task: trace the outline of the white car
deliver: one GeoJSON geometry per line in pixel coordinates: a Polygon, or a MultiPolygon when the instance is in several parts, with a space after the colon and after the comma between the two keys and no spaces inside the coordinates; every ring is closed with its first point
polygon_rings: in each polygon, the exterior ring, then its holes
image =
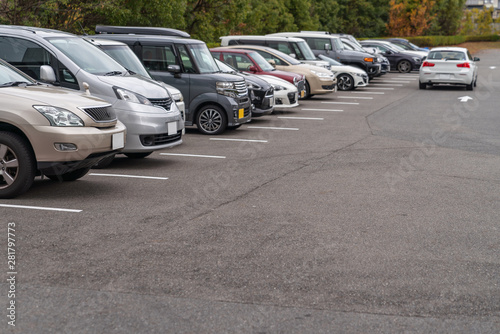
{"type": "Polygon", "coordinates": [[[295,107],[299,105],[298,101],[299,95],[297,87],[285,80],[269,75],[260,75],[259,77],[265,80],[271,84],[274,88],[275,106],[275,110],[286,109],[295,107]]]}
{"type": "Polygon", "coordinates": [[[475,62],[481,60],[476,57],[472,57],[470,53],[466,48],[454,47],[440,47],[431,49],[427,58],[423,63],[420,69],[419,76],[419,88],[424,89],[428,86],[438,84],[461,85],[465,85],[467,90],[473,90],[473,87],[477,85],[478,68],[475,62]]]}
{"type": "Polygon", "coordinates": [[[353,90],[359,87],[364,87],[368,85],[369,79],[367,73],[363,70],[357,67],[353,66],[345,65],[329,57],[320,54],[318,57],[322,60],[328,61],[330,65],[330,70],[334,72],[336,76],[337,80],[337,84],[338,90],[344,91],[353,90]]]}

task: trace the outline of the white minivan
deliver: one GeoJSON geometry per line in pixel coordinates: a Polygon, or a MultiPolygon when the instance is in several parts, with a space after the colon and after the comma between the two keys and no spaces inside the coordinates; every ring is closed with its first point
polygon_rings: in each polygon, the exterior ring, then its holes
{"type": "Polygon", "coordinates": [[[122,153],[131,158],[144,158],[156,150],[174,146],[182,143],[182,132],[184,124],[179,110],[168,91],[161,84],[139,75],[134,75],[105,53],[78,36],[60,31],[33,27],[0,25],[0,57],[35,79],[58,86],[85,91],[110,103],[116,112],[118,118],[127,128],[126,143],[122,153]]]}

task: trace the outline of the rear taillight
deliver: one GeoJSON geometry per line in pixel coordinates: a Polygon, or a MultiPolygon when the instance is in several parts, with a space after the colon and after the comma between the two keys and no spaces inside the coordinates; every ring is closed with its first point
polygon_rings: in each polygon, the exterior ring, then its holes
{"type": "Polygon", "coordinates": [[[422,67],[433,67],[436,65],[433,63],[429,63],[431,62],[424,61],[424,64],[423,62],[422,67]]]}
{"type": "Polygon", "coordinates": [[[467,62],[461,64],[457,64],[457,67],[462,68],[470,68],[470,64],[467,62]]]}

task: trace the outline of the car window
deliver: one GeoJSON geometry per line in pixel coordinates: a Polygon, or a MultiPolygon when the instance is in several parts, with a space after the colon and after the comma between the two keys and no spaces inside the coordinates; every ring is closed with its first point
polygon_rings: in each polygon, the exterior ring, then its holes
{"type": "Polygon", "coordinates": [[[330,42],[328,38],[311,38],[307,37],[309,38],[305,38],[306,42],[307,42],[311,49],[318,50],[324,50],[325,48],[325,44],[330,44],[330,42]]]}
{"type": "Polygon", "coordinates": [[[148,46],[144,45],[142,51],[142,57],[143,63],[148,71],[167,71],[168,65],[179,65],[176,58],[172,45],[162,46],[148,46]]]}
{"type": "Polygon", "coordinates": [[[287,42],[273,41],[268,41],[268,46],[272,48],[280,51],[286,54],[290,54],[293,53],[287,42]]]}
{"type": "Polygon", "coordinates": [[[439,51],[431,51],[428,56],[428,59],[441,60],[466,60],[466,55],[464,52],[458,51],[450,51],[443,50],[439,51]]]}
{"type": "Polygon", "coordinates": [[[256,51],[267,61],[272,60],[274,61],[276,65],[287,66],[289,65],[283,61],[279,58],[267,52],[259,50],[256,51]]]}
{"type": "Polygon", "coordinates": [[[0,36],[0,57],[9,63],[13,65],[31,77],[40,80],[40,67],[43,65],[51,65],[51,56],[49,52],[39,45],[33,42],[19,38],[0,36]]]}
{"type": "Polygon", "coordinates": [[[248,56],[240,54],[224,54],[224,61],[230,65],[231,66],[241,71],[248,71],[250,66],[251,66],[255,65],[253,63],[248,56]]]}
{"type": "Polygon", "coordinates": [[[181,61],[183,66],[186,73],[196,73],[193,63],[185,46],[183,45],[179,45],[178,48],[181,61]]]}

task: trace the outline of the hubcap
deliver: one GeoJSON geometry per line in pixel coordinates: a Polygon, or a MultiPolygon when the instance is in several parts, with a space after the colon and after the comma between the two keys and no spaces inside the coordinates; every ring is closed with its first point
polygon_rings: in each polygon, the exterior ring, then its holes
{"type": "Polygon", "coordinates": [[[399,67],[402,72],[408,72],[410,67],[410,64],[408,62],[404,61],[405,62],[401,62],[399,67]]]}
{"type": "Polygon", "coordinates": [[[349,89],[351,85],[351,81],[350,77],[346,76],[342,76],[339,78],[339,82],[338,86],[341,90],[345,90],[349,89]]]}
{"type": "Polygon", "coordinates": [[[215,132],[221,127],[222,123],[222,118],[220,114],[217,110],[213,109],[207,109],[203,111],[202,112],[199,119],[200,121],[200,126],[207,132],[215,132]]]}
{"type": "Polygon", "coordinates": [[[0,189],[4,189],[8,187],[16,180],[18,173],[19,167],[17,158],[13,151],[6,145],[0,144],[0,189]]]}

